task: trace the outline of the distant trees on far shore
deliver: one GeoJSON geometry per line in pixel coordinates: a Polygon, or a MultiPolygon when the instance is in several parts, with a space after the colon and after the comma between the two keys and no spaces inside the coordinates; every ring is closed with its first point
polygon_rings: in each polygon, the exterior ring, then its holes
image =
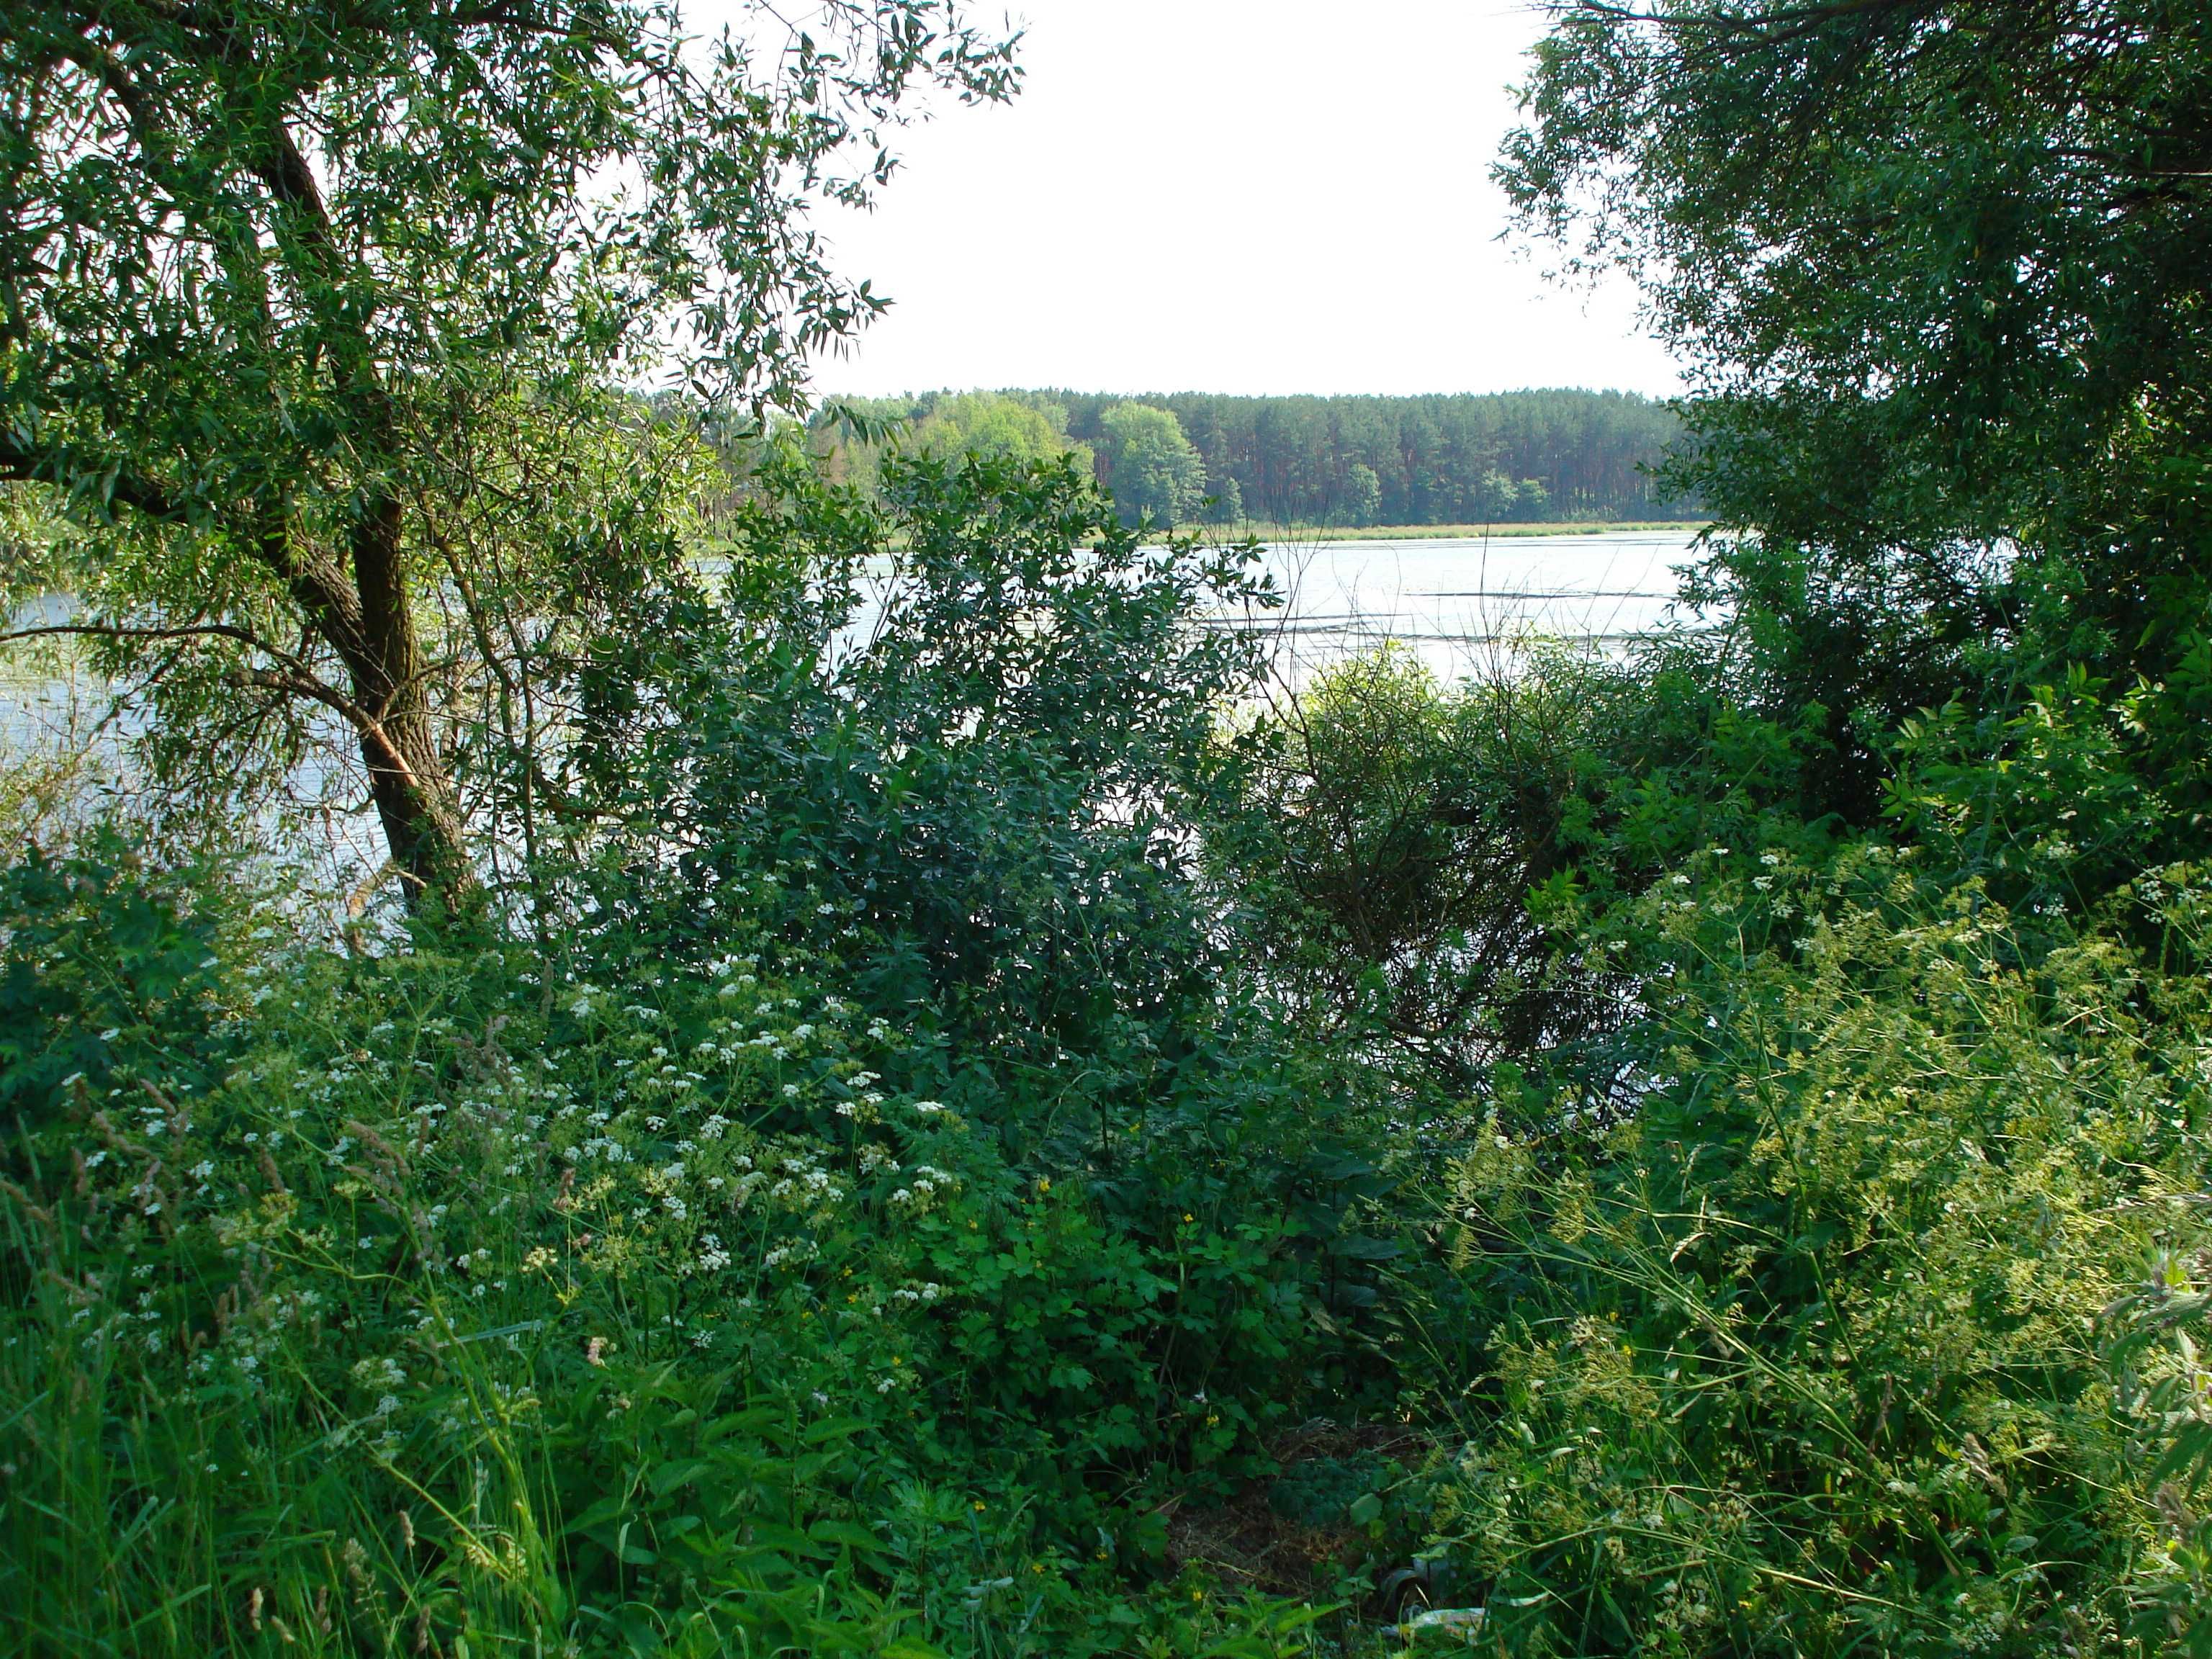
{"type": "Polygon", "coordinates": [[[1682,430],[1670,405],[1630,393],[1567,390],[1422,397],[1241,397],[1192,392],[1127,397],[1057,390],[925,393],[900,398],[839,401],[815,417],[821,447],[834,474],[867,483],[885,440],[858,437],[839,411],[858,414],[873,428],[943,454],[967,447],[986,453],[1077,453],[1114,493],[1127,520],[1361,526],[1666,519],[1693,516],[1698,507],[1651,473],[1682,430]]]}

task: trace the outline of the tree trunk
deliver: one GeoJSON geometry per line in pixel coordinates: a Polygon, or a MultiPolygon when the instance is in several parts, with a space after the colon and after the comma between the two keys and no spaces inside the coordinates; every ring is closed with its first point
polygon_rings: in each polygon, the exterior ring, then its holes
{"type": "MultiPolygon", "coordinates": [[[[456,788],[438,748],[429,700],[429,672],[409,599],[403,559],[403,507],[389,486],[374,489],[349,536],[352,569],[349,592],[337,572],[285,556],[291,586],[348,669],[363,758],[391,857],[401,874],[411,910],[434,898],[451,908],[474,887],[456,788]]],[[[259,176],[283,210],[296,241],[284,252],[295,265],[299,291],[313,306],[340,289],[347,262],[338,251],[319,184],[289,131],[278,123],[259,176]]],[[[324,316],[322,331],[337,390],[353,407],[361,451],[396,459],[404,447],[366,317],[337,309],[324,316]]]]}
{"type": "Polygon", "coordinates": [[[434,895],[449,908],[475,886],[455,786],[438,747],[428,694],[428,671],[401,570],[401,506],[395,495],[378,498],[352,535],[355,587],[358,601],[358,627],[331,640],[349,668],[356,704],[376,723],[359,736],[371,789],[392,862],[400,872],[411,910],[434,895]]]}

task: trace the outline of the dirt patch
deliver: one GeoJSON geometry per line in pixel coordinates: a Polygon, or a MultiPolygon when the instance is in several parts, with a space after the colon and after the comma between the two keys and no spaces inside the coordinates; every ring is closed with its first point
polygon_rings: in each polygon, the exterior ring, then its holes
{"type": "Polygon", "coordinates": [[[1411,1468],[1424,1460],[1437,1442],[1400,1422],[1342,1424],[1315,1419],[1283,1432],[1267,1446],[1279,1474],[1245,1483],[1227,1503],[1216,1506],[1176,1505],[1166,1516],[1169,1559],[1174,1567],[1197,1566],[1222,1581],[1271,1596],[1316,1600],[1335,1593],[1345,1574],[1358,1566],[1372,1547],[1365,1532],[1342,1516],[1318,1517],[1309,1492],[1328,1493],[1337,1470],[1395,1462],[1411,1468]],[[1283,1502],[1285,1490],[1295,1493],[1298,1501],[1283,1502]]]}

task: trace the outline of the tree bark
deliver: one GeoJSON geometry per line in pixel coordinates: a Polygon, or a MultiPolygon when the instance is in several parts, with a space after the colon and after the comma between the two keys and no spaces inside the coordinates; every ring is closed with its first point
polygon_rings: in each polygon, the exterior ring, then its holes
{"type": "MultiPolygon", "coordinates": [[[[286,550],[288,580],[316,627],[347,667],[354,701],[376,724],[360,734],[362,753],[392,861],[399,872],[412,910],[434,899],[453,909],[475,886],[457,789],[439,748],[429,693],[429,668],[410,599],[404,560],[404,508],[398,494],[387,484],[373,489],[349,534],[350,592],[337,585],[337,573],[299,566],[286,550]]],[[[312,305],[324,286],[336,287],[340,264],[319,185],[290,133],[279,125],[258,176],[290,221],[300,293],[312,305]]],[[[380,372],[366,318],[336,319],[325,313],[323,330],[332,373],[354,410],[366,453],[398,460],[403,444],[391,396],[380,372]]]]}
{"type": "Polygon", "coordinates": [[[457,791],[438,746],[428,693],[428,670],[400,566],[402,507],[395,496],[376,500],[353,536],[352,558],[360,619],[358,635],[345,644],[332,640],[352,678],[354,700],[376,720],[379,731],[361,733],[362,752],[391,858],[401,876],[412,909],[434,893],[450,906],[474,885],[457,791]]]}

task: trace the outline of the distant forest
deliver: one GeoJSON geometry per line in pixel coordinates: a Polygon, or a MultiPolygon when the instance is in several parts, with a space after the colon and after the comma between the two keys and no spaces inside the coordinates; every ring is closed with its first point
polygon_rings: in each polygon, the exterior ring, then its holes
{"type": "MultiPolygon", "coordinates": [[[[1042,441],[1086,452],[1127,512],[1170,522],[1195,519],[1346,526],[1653,520],[1694,516],[1695,502],[1664,491],[1649,471],[1680,434],[1680,420],[1668,404],[1629,393],[1563,389],[1480,395],[1243,397],[1190,392],[1123,395],[1047,389],[926,395],[842,404],[879,421],[909,423],[929,448],[1029,449],[1042,441]],[[1170,414],[1178,430],[1132,422],[1138,409],[1170,414]],[[1011,406],[1043,416],[1022,422],[1011,406]]],[[[868,459],[839,444],[856,473],[872,470],[868,459]]]]}

